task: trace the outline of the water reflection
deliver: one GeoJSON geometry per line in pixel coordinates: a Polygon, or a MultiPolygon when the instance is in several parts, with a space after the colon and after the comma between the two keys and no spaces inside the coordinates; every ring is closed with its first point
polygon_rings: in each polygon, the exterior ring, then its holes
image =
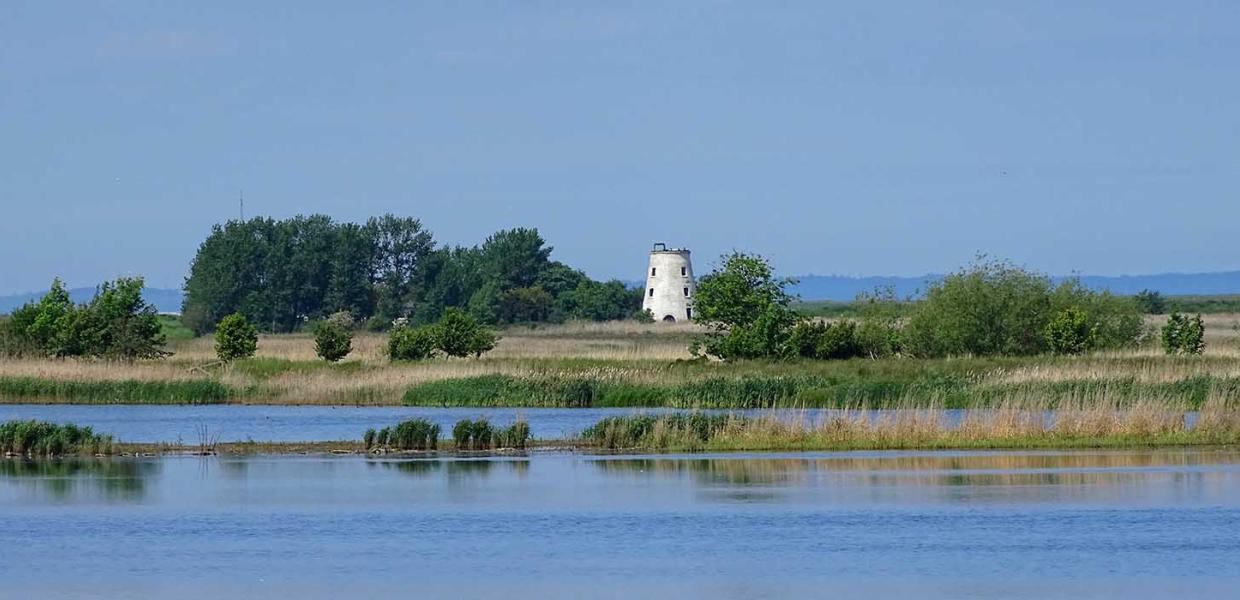
{"type": "Polygon", "coordinates": [[[858,453],[807,457],[605,458],[590,461],[602,475],[643,481],[658,480],[690,482],[701,494],[715,500],[760,501],[786,499],[791,491],[801,495],[807,490],[820,490],[819,498],[885,500],[950,501],[962,493],[1013,500],[1081,499],[1094,501],[1122,497],[1129,490],[1153,483],[1166,494],[1199,493],[1232,487],[1240,476],[1240,453],[1188,450],[1167,450],[1142,452],[1004,453],[858,453]]]}
{"type": "Polygon", "coordinates": [[[529,474],[529,460],[524,458],[515,460],[487,458],[475,459],[422,459],[400,460],[368,460],[366,464],[372,468],[382,468],[421,477],[443,474],[450,484],[486,478],[496,469],[502,469],[508,474],[523,478],[529,474]]]}
{"type": "Polygon", "coordinates": [[[66,501],[93,498],[109,501],[133,502],[143,500],[149,483],[160,476],[162,464],[158,461],[116,459],[64,459],[42,460],[10,459],[0,461],[0,481],[21,488],[34,495],[36,500],[66,501]]]}

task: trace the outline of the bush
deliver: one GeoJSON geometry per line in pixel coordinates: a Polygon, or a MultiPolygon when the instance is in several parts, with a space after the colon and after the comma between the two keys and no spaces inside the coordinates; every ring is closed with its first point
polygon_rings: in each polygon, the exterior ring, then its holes
{"type": "Polygon", "coordinates": [[[1073,307],[1083,312],[1085,319],[1094,329],[1092,346],[1097,349],[1129,347],[1136,344],[1142,332],[1141,315],[1134,301],[1104,292],[1098,293],[1086,288],[1077,280],[1069,280],[1055,287],[1049,277],[1019,268],[1007,262],[986,262],[982,261],[957,272],[930,286],[924,299],[915,305],[901,334],[902,341],[913,355],[924,357],[937,357],[953,355],[997,355],[1018,356],[1039,354],[1051,350],[1046,333],[1051,320],[1062,311],[1073,307]]]}
{"type": "Polygon", "coordinates": [[[436,347],[446,355],[454,357],[479,356],[495,347],[496,336],[470,315],[458,309],[447,308],[435,326],[436,340],[436,347]]]}
{"type": "Polygon", "coordinates": [[[1044,333],[1050,351],[1057,354],[1071,355],[1080,354],[1090,349],[1095,345],[1097,337],[1097,328],[1089,322],[1088,317],[1080,308],[1070,307],[1058,313],[1046,326],[1044,333]]]}
{"type": "Polygon", "coordinates": [[[316,355],[330,362],[336,362],[348,355],[351,350],[352,333],[340,325],[329,320],[319,325],[315,333],[315,341],[316,355]]]}
{"type": "Polygon", "coordinates": [[[253,357],[256,351],[258,335],[255,327],[248,322],[244,315],[238,312],[224,317],[216,327],[215,338],[215,347],[217,356],[220,360],[225,361],[253,357]]]}
{"type": "Polygon", "coordinates": [[[862,350],[857,338],[857,326],[855,322],[847,320],[840,320],[830,324],[813,321],[804,321],[794,326],[789,336],[789,353],[807,358],[826,359],[846,359],[861,356],[862,350]]]}
{"type": "Polygon", "coordinates": [[[1190,317],[1173,311],[1162,329],[1162,343],[1165,353],[1169,355],[1199,355],[1203,353],[1205,348],[1203,319],[1200,314],[1190,317]]]}
{"type": "Polygon", "coordinates": [[[405,325],[393,329],[389,335],[388,352],[390,360],[413,361],[427,359],[433,355],[437,342],[437,335],[433,326],[427,326],[413,327],[405,325]]]}

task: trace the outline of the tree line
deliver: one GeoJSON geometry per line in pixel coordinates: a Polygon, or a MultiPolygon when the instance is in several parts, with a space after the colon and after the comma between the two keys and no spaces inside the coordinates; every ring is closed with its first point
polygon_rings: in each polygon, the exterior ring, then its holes
{"type": "MultiPolygon", "coordinates": [[[[1144,327],[1141,304],[1135,299],[1087,289],[1077,279],[1055,284],[1050,277],[1003,262],[982,259],[930,285],[921,298],[900,300],[888,289],[858,297],[854,317],[827,322],[807,317],[792,309],[793,298],[786,290],[793,280],[776,278],[771,263],[759,256],[735,253],[722,257],[721,266],[699,280],[695,304],[696,320],[710,328],[706,337],[693,348],[694,352],[726,359],[800,357],[826,359],[897,356],[930,358],[950,356],[1025,356],[1048,353],[1067,354],[1132,347],[1153,334],[1144,327]]],[[[1190,320],[1176,315],[1164,333],[1168,353],[1200,353],[1200,318],[1190,320]]]]}
{"type": "Polygon", "coordinates": [[[527,322],[556,322],[568,319],[608,320],[632,317],[641,305],[641,290],[631,290],[619,281],[598,282],[565,264],[551,259],[552,250],[536,229],[518,228],[499,231],[472,247],[437,245],[431,232],[417,219],[388,214],[360,224],[334,221],[325,215],[299,216],[283,220],[259,218],[216,225],[197,251],[184,286],[183,322],[199,335],[211,331],[223,317],[237,312],[266,332],[289,332],[343,310],[373,330],[387,330],[394,322],[436,323],[448,308],[458,308],[485,325],[527,322]]]}

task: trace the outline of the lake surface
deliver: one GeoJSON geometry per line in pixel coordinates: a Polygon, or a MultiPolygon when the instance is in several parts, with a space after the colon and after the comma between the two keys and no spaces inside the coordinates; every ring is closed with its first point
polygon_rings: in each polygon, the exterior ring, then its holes
{"type": "Polygon", "coordinates": [[[443,597],[448,598],[592,597],[711,598],[807,597],[1010,598],[1233,598],[1240,587],[1240,451],[1164,450],[1129,452],[877,452],[661,456],[594,456],[556,452],[501,459],[378,459],[362,457],[190,457],[30,462],[0,460],[0,596],[18,598],[230,597],[329,598],[443,597]]]}

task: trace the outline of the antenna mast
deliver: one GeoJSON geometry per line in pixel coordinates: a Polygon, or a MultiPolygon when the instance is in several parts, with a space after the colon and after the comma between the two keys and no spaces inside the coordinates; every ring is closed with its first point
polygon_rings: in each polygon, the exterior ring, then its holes
{"type": "Polygon", "coordinates": [[[240,219],[243,223],[245,220],[244,205],[244,201],[243,190],[239,190],[239,195],[240,215],[240,219]]]}

